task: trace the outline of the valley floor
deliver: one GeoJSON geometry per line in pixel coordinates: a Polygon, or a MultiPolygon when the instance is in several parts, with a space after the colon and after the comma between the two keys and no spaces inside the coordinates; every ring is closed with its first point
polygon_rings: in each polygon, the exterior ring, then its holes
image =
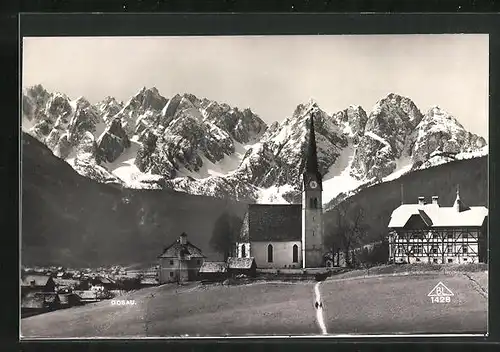
{"type": "Polygon", "coordinates": [[[485,333],[487,329],[487,271],[480,272],[422,273],[349,277],[332,277],[319,284],[312,282],[258,282],[246,285],[234,286],[211,285],[205,286],[194,283],[185,286],[167,285],[139,290],[122,299],[135,300],[135,305],[122,306],[112,305],[110,300],[21,319],[21,329],[23,338],[136,337],[251,335],[317,335],[322,333],[335,334],[448,333],[485,333]],[[428,294],[440,281],[454,293],[449,303],[432,303],[428,294]],[[317,297],[322,301],[322,307],[314,308],[317,297]]]}

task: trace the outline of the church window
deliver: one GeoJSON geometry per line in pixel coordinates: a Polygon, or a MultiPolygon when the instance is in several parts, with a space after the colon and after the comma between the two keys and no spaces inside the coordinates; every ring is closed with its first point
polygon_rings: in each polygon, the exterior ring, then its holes
{"type": "Polygon", "coordinates": [[[317,209],[318,207],[318,202],[317,198],[314,198],[314,208],[317,209]]]}
{"type": "Polygon", "coordinates": [[[298,246],[295,244],[293,247],[293,263],[297,263],[298,261],[298,246]]]}
{"type": "Polygon", "coordinates": [[[270,263],[274,262],[273,261],[273,247],[270,243],[268,246],[267,253],[268,251],[267,256],[268,257],[267,260],[270,263]]]}
{"type": "Polygon", "coordinates": [[[244,244],[243,244],[241,248],[241,257],[244,258],[246,257],[246,248],[244,244]]]}

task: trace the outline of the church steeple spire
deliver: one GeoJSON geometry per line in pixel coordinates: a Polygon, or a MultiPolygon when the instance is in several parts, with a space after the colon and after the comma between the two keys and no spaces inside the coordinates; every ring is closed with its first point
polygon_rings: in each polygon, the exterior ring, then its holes
{"type": "Polygon", "coordinates": [[[322,177],[318,167],[317,150],[315,137],[314,120],[314,114],[315,113],[311,112],[309,120],[309,128],[308,145],[306,157],[306,162],[304,170],[304,181],[310,181],[312,177],[321,187],[321,181],[322,177]]]}

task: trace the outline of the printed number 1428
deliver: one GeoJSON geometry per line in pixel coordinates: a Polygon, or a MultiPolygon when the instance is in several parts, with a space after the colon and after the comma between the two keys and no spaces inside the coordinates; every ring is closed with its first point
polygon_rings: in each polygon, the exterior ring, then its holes
{"type": "Polygon", "coordinates": [[[449,303],[451,300],[452,299],[448,296],[440,296],[436,297],[431,297],[431,302],[434,303],[449,303]]]}

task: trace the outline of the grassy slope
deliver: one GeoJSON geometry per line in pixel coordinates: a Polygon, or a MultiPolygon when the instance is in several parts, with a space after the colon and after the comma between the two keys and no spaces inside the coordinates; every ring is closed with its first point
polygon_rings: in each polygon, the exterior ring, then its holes
{"type": "MultiPolygon", "coordinates": [[[[284,335],[319,334],[320,330],[315,321],[313,283],[279,283],[275,282],[236,286],[198,286],[194,284],[179,288],[175,284],[145,289],[130,294],[127,298],[136,300],[137,305],[130,307],[112,306],[109,301],[63,310],[23,319],[21,323],[22,335],[26,337],[86,337],[97,336],[120,337],[197,335],[201,336],[240,335],[252,334],[267,335],[284,335]]],[[[350,278],[333,277],[322,283],[320,289],[324,305],[327,330],[329,334],[357,333],[442,333],[461,332],[480,333],[486,331],[487,315],[487,300],[475,283],[462,273],[457,271],[444,273],[440,272],[402,276],[381,276],[350,278]],[[427,295],[440,280],[455,293],[450,304],[432,304],[427,295]]],[[[487,271],[465,272],[484,285],[483,289],[487,290],[487,271]]]]}
{"type": "Polygon", "coordinates": [[[193,196],[178,192],[122,189],[98,183],[77,174],[68,164],[57,158],[43,145],[29,135],[23,134],[22,253],[23,264],[98,265],[155,261],[165,245],[169,245],[185,230],[190,241],[202,249],[209,258],[217,259],[217,254],[212,251],[208,244],[215,221],[224,211],[229,210],[242,217],[244,213],[244,204],[231,202],[208,197],[193,196]]]}
{"type": "MultiPolygon", "coordinates": [[[[476,286],[462,274],[457,273],[445,275],[443,273],[406,276],[390,276],[326,281],[321,287],[326,315],[326,324],[329,333],[359,333],[378,334],[399,332],[400,333],[456,333],[460,332],[477,333],[483,333],[487,331],[487,299],[479,293],[476,286]],[[434,286],[441,281],[454,293],[450,303],[431,303],[431,299],[427,296],[434,286]]],[[[475,273],[476,277],[485,277],[487,272],[475,273]]]]}
{"type": "MultiPolygon", "coordinates": [[[[380,235],[386,235],[388,225],[392,211],[401,204],[401,183],[404,187],[404,203],[416,203],[419,196],[425,196],[428,203],[433,195],[439,196],[439,203],[444,206],[452,206],[456,196],[456,186],[460,185],[461,199],[470,206],[487,206],[488,192],[488,179],[487,156],[468,160],[461,160],[414,172],[404,176],[397,180],[376,185],[362,190],[348,200],[361,206],[364,210],[366,222],[370,228],[369,234],[365,239],[366,244],[374,239],[378,240],[380,235]]],[[[326,212],[324,216],[326,231],[331,231],[335,223],[335,212],[331,210],[326,212]]]]}
{"type": "Polygon", "coordinates": [[[282,283],[270,283],[268,284],[254,284],[243,286],[232,286],[182,287],[179,293],[175,285],[167,285],[138,291],[130,296],[137,301],[137,306],[121,307],[111,306],[109,300],[82,307],[58,311],[23,319],[21,325],[23,337],[38,337],[145,336],[177,336],[187,334],[192,336],[259,334],[316,334],[318,330],[315,324],[315,314],[312,308],[313,283],[288,284],[282,283]]]}

